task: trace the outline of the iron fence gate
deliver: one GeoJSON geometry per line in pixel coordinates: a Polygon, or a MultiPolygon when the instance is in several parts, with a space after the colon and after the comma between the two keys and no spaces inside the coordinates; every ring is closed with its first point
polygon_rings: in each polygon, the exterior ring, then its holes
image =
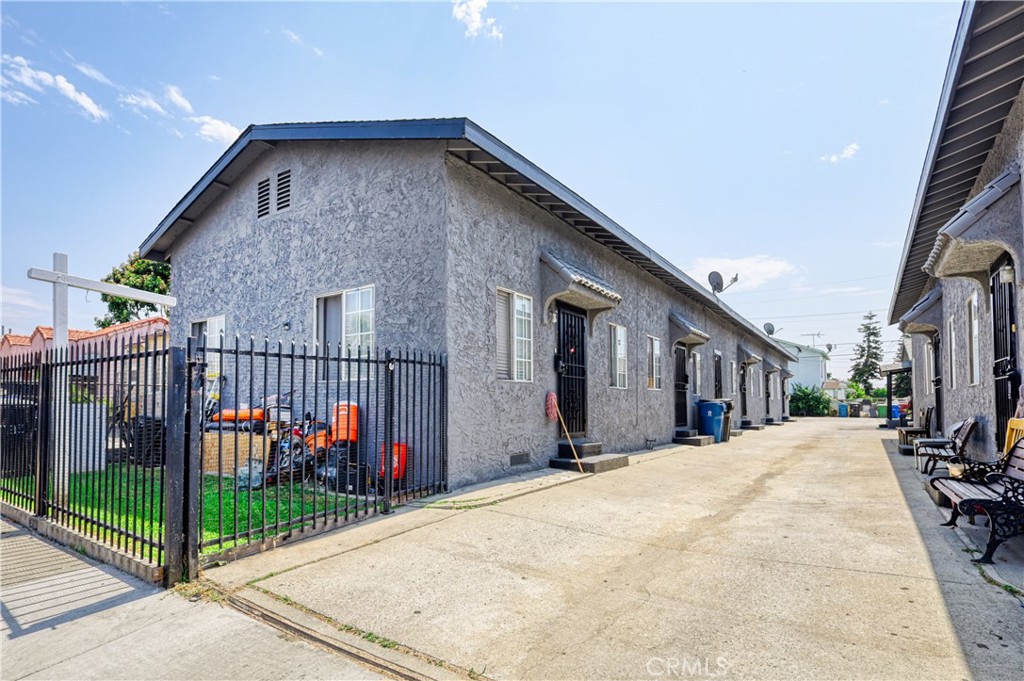
{"type": "Polygon", "coordinates": [[[190,339],[187,348],[172,347],[165,333],[120,342],[86,345],[0,360],[0,501],[77,532],[81,536],[163,569],[167,584],[195,575],[203,563],[240,555],[368,517],[447,488],[447,366],[443,354],[407,351],[322,352],[302,346],[248,342],[209,348],[190,339]]]}

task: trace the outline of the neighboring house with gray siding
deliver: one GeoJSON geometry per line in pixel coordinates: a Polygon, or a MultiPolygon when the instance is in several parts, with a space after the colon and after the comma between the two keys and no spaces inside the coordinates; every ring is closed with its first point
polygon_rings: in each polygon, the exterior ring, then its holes
{"type": "Polygon", "coordinates": [[[935,422],[944,428],[970,417],[978,417],[980,426],[969,444],[969,455],[989,459],[1003,449],[1007,420],[1014,412],[1019,385],[1022,354],[1017,332],[1021,313],[1020,288],[1024,278],[1024,225],[1020,168],[1024,155],[1024,68],[1024,2],[983,2],[964,5],[923,170],[888,318],[912,337],[913,405],[917,416],[934,406],[935,422]]]}
{"type": "Polygon", "coordinates": [[[670,263],[566,187],[467,119],[250,126],[141,245],[142,256],[172,262],[172,335],[177,338],[205,331],[378,348],[412,347],[448,355],[448,431],[452,487],[548,465],[561,437],[559,426],[545,417],[545,396],[555,392],[573,435],[602,443],[606,451],[635,451],[649,442],[666,443],[696,425],[695,400],[721,397],[745,403],[745,418],[752,426],[782,419],[784,404],[782,379],[793,356],[670,263]]]}

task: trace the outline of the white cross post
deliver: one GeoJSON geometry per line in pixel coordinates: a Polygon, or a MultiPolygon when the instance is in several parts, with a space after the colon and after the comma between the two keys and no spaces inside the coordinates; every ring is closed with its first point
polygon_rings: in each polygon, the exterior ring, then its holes
{"type": "MultiPolygon", "coordinates": [[[[115,284],[83,278],[68,274],[68,254],[54,252],[53,257],[53,270],[30,268],[27,273],[29,279],[47,282],[53,284],[53,340],[54,358],[57,350],[68,348],[68,322],[69,318],[68,301],[68,288],[72,287],[166,307],[176,306],[176,298],[115,284]]],[[[63,496],[67,494],[70,456],[66,434],[54,430],[53,437],[54,452],[63,462],[60,467],[62,480],[54,486],[63,496]]],[[[56,381],[57,389],[53,394],[53,405],[65,404],[67,397],[64,393],[68,381],[56,381]]]]}

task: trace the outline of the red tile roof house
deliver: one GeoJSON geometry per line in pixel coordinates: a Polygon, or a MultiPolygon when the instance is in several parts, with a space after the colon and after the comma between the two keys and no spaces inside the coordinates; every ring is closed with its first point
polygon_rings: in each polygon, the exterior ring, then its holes
{"type": "MultiPolygon", "coordinates": [[[[132,345],[142,338],[169,331],[169,320],[163,317],[152,317],[128,322],[96,330],[81,330],[69,329],[69,348],[86,347],[109,342],[113,346],[120,347],[121,343],[132,345]]],[[[37,326],[30,335],[6,333],[0,342],[0,358],[49,351],[53,346],[53,328],[48,326],[37,326]]]]}

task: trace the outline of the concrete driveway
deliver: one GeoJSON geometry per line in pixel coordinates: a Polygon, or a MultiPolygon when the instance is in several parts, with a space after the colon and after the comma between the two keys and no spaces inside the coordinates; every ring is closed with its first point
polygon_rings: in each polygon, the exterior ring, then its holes
{"type": "Polygon", "coordinates": [[[962,679],[1020,679],[1024,670],[1024,611],[1018,598],[985,582],[950,533],[927,524],[932,546],[927,548],[907,499],[924,491],[899,482],[892,457],[874,420],[805,419],[710,447],[664,449],[635,456],[627,468],[581,479],[561,472],[551,482],[575,481],[544,488],[544,475],[535,482],[540,491],[492,503],[485,490],[465,492],[454,502],[418,508],[208,571],[206,578],[285,617],[305,618],[435,663],[435,668],[501,679],[653,678],[962,679]]]}

